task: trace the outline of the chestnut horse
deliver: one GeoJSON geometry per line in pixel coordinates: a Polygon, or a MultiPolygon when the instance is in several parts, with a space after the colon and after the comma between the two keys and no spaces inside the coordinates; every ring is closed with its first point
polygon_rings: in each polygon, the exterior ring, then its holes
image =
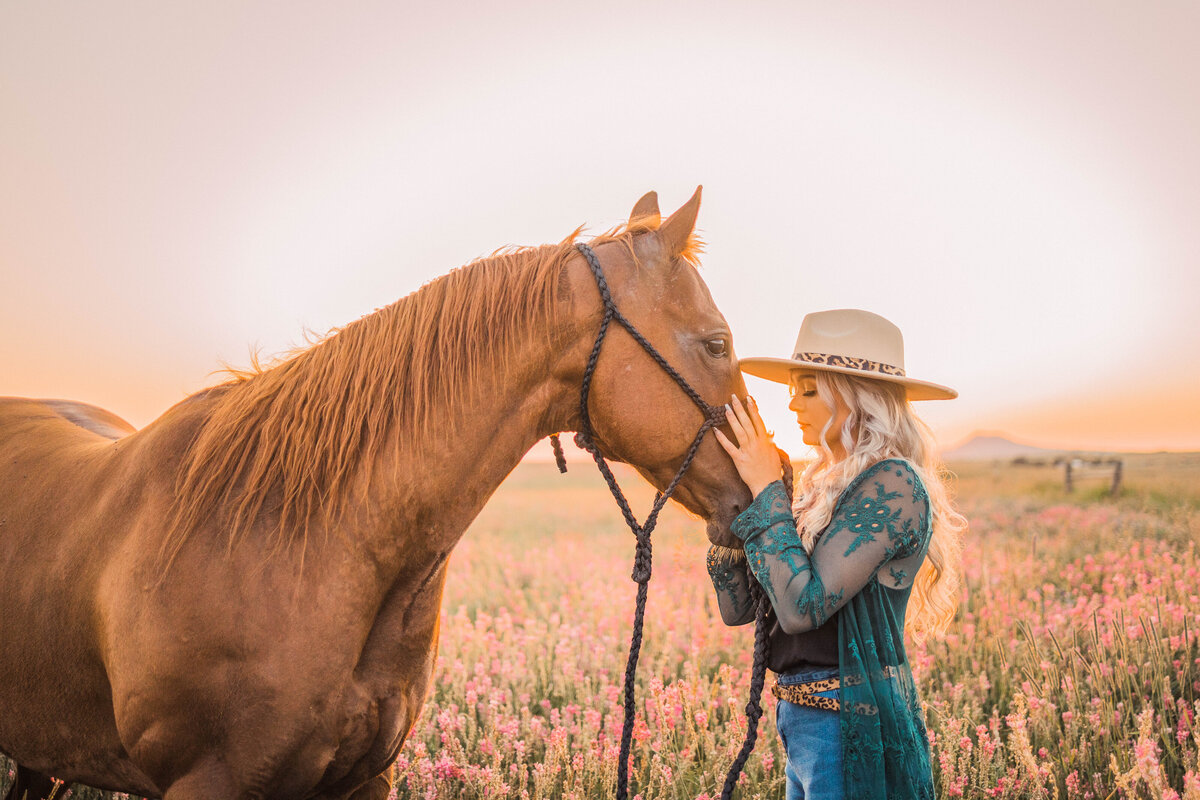
{"type": "MultiPolygon", "coordinates": [[[[393,763],[424,702],[435,662],[440,606],[449,554],[490,496],[535,442],[552,433],[578,429],[580,384],[603,310],[593,274],[572,243],[577,232],[557,245],[511,250],[455,270],[270,368],[254,370],[185,399],[141,430],[84,403],[13,398],[0,399],[0,748],[21,766],[13,790],[41,796],[51,784],[47,776],[167,800],[247,798],[385,798],[393,763]]],[[[663,222],[653,192],[640,199],[628,224],[593,241],[618,307],[710,404],[744,393],[726,323],[695,268],[698,192],[663,222]]],[[[598,361],[588,404],[597,444],[606,456],[628,463],[660,490],[669,482],[704,417],[697,407],[624,330],[612,329],[598,361]]],[[[729,524],[751,497],[725,454],[708,436],[674,498],[706,521],[709,540],[730,544],[729,524]]]]}

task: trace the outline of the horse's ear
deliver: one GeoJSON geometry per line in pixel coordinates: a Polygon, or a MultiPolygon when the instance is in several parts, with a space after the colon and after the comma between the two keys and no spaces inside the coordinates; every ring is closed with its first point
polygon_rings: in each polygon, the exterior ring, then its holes
{"type": "Polygon", "coordinates": [[[698,186],[691,199],[667,219],[659,229],[659,236],[667,253],[672,257],[677,256],[684,252],[688,245],[697,217],[700,204],[702,186],[698,186]]]}
{"type": "Polygon", "coordinates": [[[658,229],[661,224],[661,216],[658,204],[657,193],[654,191],[650,191],[637,201],[630,215],[629,230],[636,232],[644,232],[658,229]]]}

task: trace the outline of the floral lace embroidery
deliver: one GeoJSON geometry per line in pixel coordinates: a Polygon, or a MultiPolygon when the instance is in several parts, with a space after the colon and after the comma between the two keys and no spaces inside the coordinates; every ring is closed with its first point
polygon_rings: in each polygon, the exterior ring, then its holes
{"type": "Polygon", "coordinates": [[[744,581],[746,560],[744,554],[740,550],[712,545],[709,549],[706,561],[707,569],[715,589],[718,593],[718,603],[723,606],[722,599],[727,603],[736,616],[746,611],[750,603],[750,596],[744,581]]]}
{"type": "Polygon", "coordinates": [[[847,548],[844,555],[848,556],[864,543],[877,541],[876,534],[886,531],[893,542],[899,535],[896,529],[898,520],[904,509],[898,506],[893,510],[887,503],[900,497],[900,492],[887,492],[882,483],[876,482],[874,498],[865,494],[857,494],[847,502],[843,504],[844,510],[833,518],[823,534],[824,537],[831,537],[842,530],[849,530],[857,535],[847,548]]]}

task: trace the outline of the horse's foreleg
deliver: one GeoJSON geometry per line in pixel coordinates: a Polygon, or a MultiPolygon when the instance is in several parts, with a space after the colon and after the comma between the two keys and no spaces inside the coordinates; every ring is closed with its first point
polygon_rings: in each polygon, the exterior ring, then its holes
{"type": "Polygon", "coordinates": [[[61,797],[66,791],[66,787],[49,776],[17,764],[15,780],[5,797],[5,800],[48,800],[52,797],[61,797]]]}
{"type": "Polygon", "coordinates": [[[242,795],[233,784],[227,769],[215,762],[206,762],[205,766],[198,765],[190,772],[172,783],[163,794],[163,800],[228,800],[242,795]]]}
{"type": "Polygon", "coordinates": [[[343,800],[386,800],[392,790],[394,775],[394,765],[390,765],[385,771],[357,789],[343,800]]]}

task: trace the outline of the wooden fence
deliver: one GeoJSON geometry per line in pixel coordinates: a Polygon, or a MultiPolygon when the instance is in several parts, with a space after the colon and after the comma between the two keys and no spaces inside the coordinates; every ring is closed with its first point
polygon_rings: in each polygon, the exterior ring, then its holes
{"type": "Polygon", "coordinates": [[[1100,477],[1110,480],[1109,494],[1114,497],[1119,493],[1123,476],[1123,461],[1119,459],[1089,459],[1076,458],[1064,460],[1064,487],[1066,492],[1070,493],[1074,491],[1075,485],[1078,480],[1100,477]]]}

